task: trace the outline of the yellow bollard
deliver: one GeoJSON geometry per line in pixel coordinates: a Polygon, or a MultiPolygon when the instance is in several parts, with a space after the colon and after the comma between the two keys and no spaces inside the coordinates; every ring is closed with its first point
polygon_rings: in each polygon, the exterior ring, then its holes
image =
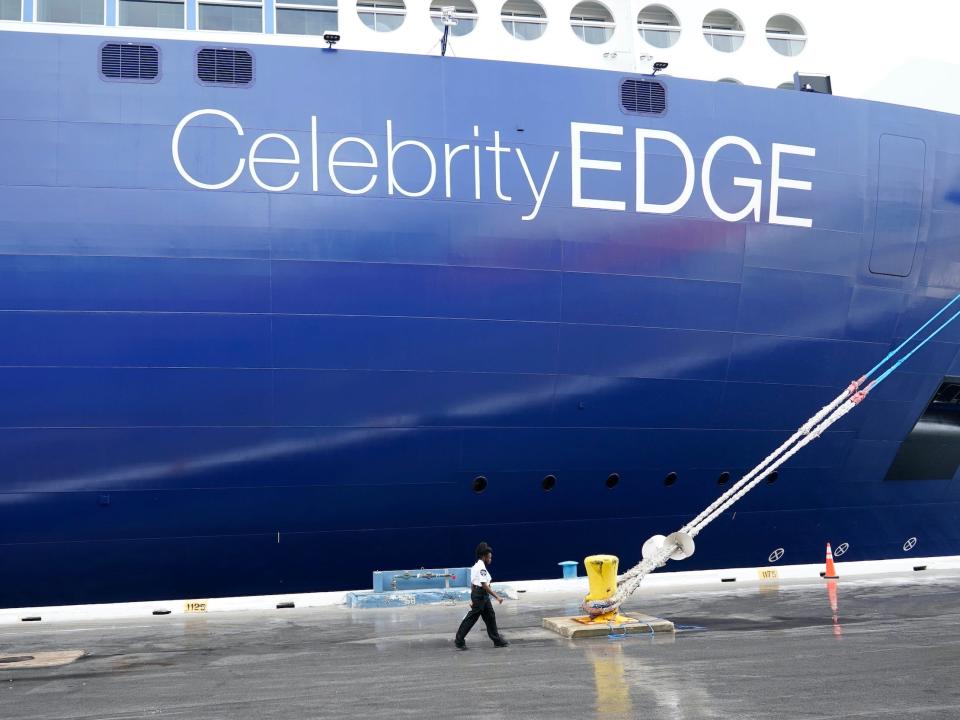
{"type": "MultiPolygon", "coordinates": [[[[618,557],[610,555],[591,555],[584,560],[589,586],[589,591],[583,602],[603,600],[608,599],[614,595],[617,585],[618,557]]],[[[632,617],[621,615],[615,610],[610,612],[592,617],[588,616],[573,618],[578,622],[585,624],[619,624],[637,621],[632,617]]]]}
{"type": "Polygon", "coordinates": [[[589,584],[589,592],[584,601],[606,600],[611,597],[616,589],[616,581],[619,561],[617,557],[612,555],[594,555],[586,557],[584,562],[589,584]]]}

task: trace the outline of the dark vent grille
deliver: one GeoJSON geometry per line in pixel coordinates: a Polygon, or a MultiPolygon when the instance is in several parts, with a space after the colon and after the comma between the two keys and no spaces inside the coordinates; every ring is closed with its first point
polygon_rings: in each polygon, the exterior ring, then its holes
{"type": "Polygon", "coordinates": [[[620,85],[620,100],[622,108],[627,112],[660,115],[666,111],[666,87],[659,82],[646,80],[626,79],[620,85]]]}
{"type": "Polygon", "coordinates": [[[157,48],[150,45],[107,43],[101,47],[101,71],[103,76],[110,79],[133,80],[155,80],[159,73],[159,52],[157,48]]]}
{"type": "Polygon", "coordinates": [[[233,85],[243,85],[250,84],[253,79],[253,59],[250,53],[244,50],[217,48],[206,48],[198,51],[197,56],[197,66],[198,76],[202,82],[233,85]]]}

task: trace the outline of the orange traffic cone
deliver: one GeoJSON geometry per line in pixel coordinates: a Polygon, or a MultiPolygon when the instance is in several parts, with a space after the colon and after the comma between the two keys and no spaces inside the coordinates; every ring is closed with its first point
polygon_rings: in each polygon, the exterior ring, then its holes
{"type": "Polygon", "coordinates": [[[830,543],[828,542],[826,546],[826,566],[824,575],[825,579],[832,580],[839,579],[835,567],[830,543]]]}

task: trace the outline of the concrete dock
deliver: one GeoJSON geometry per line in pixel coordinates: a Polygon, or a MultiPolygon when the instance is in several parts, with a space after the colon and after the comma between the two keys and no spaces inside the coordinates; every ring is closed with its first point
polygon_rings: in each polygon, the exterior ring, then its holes
{"type": "Polygon", "coordinates": [[[677,633],[568,640],[540,627],[544,617],[575,614],[579,597],[555,593],[525,594],[496,608],[502,631],[512,646],[495,650],[479,624],[468,638],[469,652],[454,651],[451,637],[466,608],[464,604],[355,611],[340,607],[152,617],[112,622],[31,623],[0,628],[0,718],[7,720],[125,720],[135,718],[174,718],[186,720],[304,720],[347,717],[531,718],[758,719],[894,718],[957,720],[960,708],[960,572],[927,572],[838,582],[832,589],[825,581],[640,591],[628,607],[674,621],[677,633]],[[4,661],[43,653],[82,654],[59,666],[4,669],[4,661]]]}

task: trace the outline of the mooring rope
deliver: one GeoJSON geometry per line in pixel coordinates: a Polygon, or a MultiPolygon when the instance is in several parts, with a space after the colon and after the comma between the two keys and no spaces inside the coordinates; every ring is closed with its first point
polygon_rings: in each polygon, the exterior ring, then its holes
{"type": "Polygon", "coordinates": [[[643,560],[619,577],[617,592],[609,599],[584,602],[583,609],[591,615],[601,615],[618,609],[626,599],[638,588],[644,577],[671,559],[682,559],[693,554],[695,537],[712,522],[750,491],[864,400],[869,393],[960,316],[960,309],[921,340],[908,352],[887,367],[874,381],[866,382],[900,354],[907,346],[960,298],[959,293],[865,374],[852,382],[832,401],[822,408],[802,425],[785,441],[692,520],[670,536],[655,536],[644,543],[643,560]]]}

